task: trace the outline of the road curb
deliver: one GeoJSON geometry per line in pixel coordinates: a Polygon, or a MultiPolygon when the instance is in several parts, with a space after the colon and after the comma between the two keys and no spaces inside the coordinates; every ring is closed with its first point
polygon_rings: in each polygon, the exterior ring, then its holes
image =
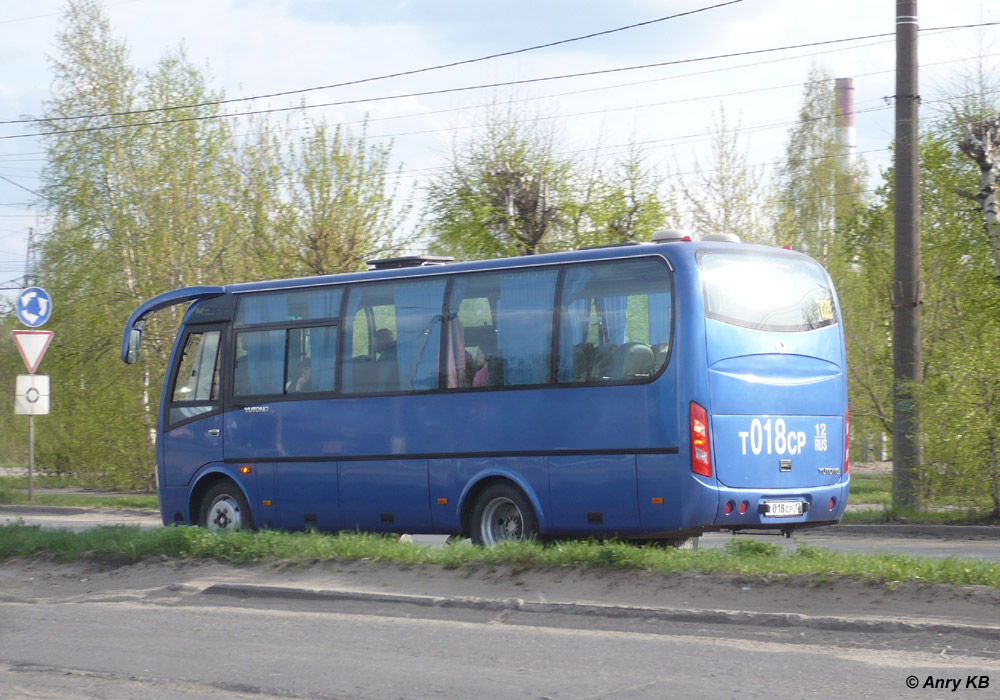
{"type": "Polygon", "coordinates": [[[91,508],[86,508],[63,506],[23,505],[0,505],[0,512],[16,513],[28,515],[35,514],[80,515],[99,511],[91,508]]]}
{"type": "Polygon", "coordinates": [[[775,628],[803,628],[816,630],[864,633],[913,633],[956,634],[982,639],[1000,641],[1000,625],[968,625],[941,621],[870,617],[817,616],[793,613],[589,604],[568,602],[537,602],[520,599],[496,599],[472,597],[443,597],[423,595],[271,586],[256,584],[215,584],[202,589],[201,594],[240,598],[273,599],[331,602],[347,601],[416,606],[428,608],[450,608],[504,612],[520,612],[685,623],[735,625],[775,628]]]}
{"type": "Polygon", "coordinates": [[[0,505],[0,513],[13,513],[27,515],[71,515],[104,514],[124,515],[161,518],[159,511],[122,508],[92,508],[65,506],[29,505],[6,505],[0,505]]]}
{"type": "Polygon", "coordinates": [[[931,537],[949,539],[1000,539],[1000,527],[989,525],[932,525],[910,524],[845,524],[841,523],[826,529],[831,534],[864,535],[874,535],[886,537],[931,537]]]}

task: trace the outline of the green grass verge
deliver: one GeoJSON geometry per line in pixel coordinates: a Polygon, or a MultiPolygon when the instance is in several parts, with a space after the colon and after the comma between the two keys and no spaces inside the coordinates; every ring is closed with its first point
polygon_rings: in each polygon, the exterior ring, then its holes
{"type": "Polygon", "coordinates": [[[856,504],[869,504],[877,506],[882,505],[887,506],[891,505],[892,497],[892,474],[851,474],[849,502],[856,504]]]}
{"type": "Polygon", "coordinates": [[[932,511],[913,511],[894,509],[890,505],[863,510],[851,511],[844,514],[842,522],[850,524],[903,524],[926,525],[1000,525],[1000,520],[987,508],[978,508],[932,511]]]}
{"type": "Polygon", "coordinates": [[[820,582],[843,576],[876,583],[919,582],[1000,587],[1000,564],[977,560],[916,558],[891,554],[840,554],[799,542],[795,552],[784,552],[779,545],[735,538],[724,548],[693,552],[616,542],[575,541],[552,543],[514,543],[487,550],[459,542],[436,548],[400,542],[395,537],[354,533],[331,534],[272,531],[215,533],[198,528],[174,527],[143,531],[133,527],[103,527],[80,533],[21,525],[0,526],[0,561],[16,557],[28,557],[45,553],[59,561],[91,557],[114,564],[126,564],[156,557],[212,559],[228,563],[342,561],[372,561],[410,565],[433,564],[450,568],[501,565],[522,569],[556,569],[560,568],[638,570],[667,573],[694,572],[773,580],[807,577],[820,582]]]}
{"type": "Polygon", "coordinates": [[[144,494],[112,495],[103,495],[99,493],[35,493],[33,500],[29,501],[25,491],[0,488],[0,504],[7,505],[26,505],[63,506],[85,508],[108,509],[145,510],[157,511],[159,506],[156,495],[144,494]]]}
{"type": "Polygon", "coordinates": [[[33,484],[35,491],[33,500],[29,501],[27,497],[27,478],[23,476],[0,476],[0,505],[23,505],[27,504],[51,506],[65,506],[87,508],[116,509],[158,510],[158,501],[155,493],[108,494],[97,490],[87,492],[85,485],[74,481],[52,476],[36,475],[33,484]]]}

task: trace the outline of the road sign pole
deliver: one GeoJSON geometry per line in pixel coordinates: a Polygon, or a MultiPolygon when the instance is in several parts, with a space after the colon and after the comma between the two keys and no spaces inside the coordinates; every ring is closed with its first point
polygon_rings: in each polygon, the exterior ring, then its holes
{"type": "MultiPolygon", "coordinates": [[[[48,376],[44,378],[44,394],[40,394],[38,387],[34,385],[24,388],[23,401],[19,390],[15,402],[15,413],[28,413],[28,500],[33,501],[33,480],[35,456],[34,451],[34,414],[48,414],[48,376]],[[38,403],[41,398],[43,403],[38,403]]],[[[36,328],[48,322],[52,312],[52,299],[45,290],[37,287],[29,287],[23,291],[16,301],[15,310],[18,319],[29,328],[36,328]]],[[[14,330],[12,334],[30,375],[34,374],[54,334],[50,331],[20,331],[14,330]]],[[[26,285],[28,276],[26,270],[25,281],[26,285]]]]}
{"type": "Polygon", "coordinates": [[[33,501],[33,477],[35,457],[34,450],[34,416],[29,414],[28,419],[28,477],[27,496],[29,501],[33,501]]]}

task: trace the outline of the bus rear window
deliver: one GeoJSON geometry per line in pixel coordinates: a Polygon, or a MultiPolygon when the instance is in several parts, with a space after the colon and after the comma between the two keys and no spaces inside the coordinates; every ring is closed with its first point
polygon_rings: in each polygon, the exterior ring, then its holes
{"type": "Polygon", "coordinates": [[[708,318],[747,328],[775,332],[794,332],[811,330],[837,324],[832,288],[826,273],[820,265],[807,258],[794,255],[721,251],[702,251],[698,258],[703,290],[705,313],[708,318]]]}

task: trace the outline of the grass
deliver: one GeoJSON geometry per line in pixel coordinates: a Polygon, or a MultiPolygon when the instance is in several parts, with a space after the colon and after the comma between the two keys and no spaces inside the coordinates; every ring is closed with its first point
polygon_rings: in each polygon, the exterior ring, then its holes
{"type": "Polygon", "coordinates": [[[1000,522],[990,509],[982,508],[973,508],[936,511],[932,510],[914,511],[893,508],[887,505],[880,508],[847,512],[841,521],[848,524],[903,524],[926,525],[998,525],[1000,522]]]}
{"type": "Polygon", "coordinates": [[[891,506],[892,474],[852,474],[850,485],[850,502],[854,504],[860,504],[882,506],[891,506]]]}
{"type": "Polygon", "coordinates": [[[143,493],[105,493],[95,490],[87,490],[76,483],[70,483],[58,477],[37,475],[34,480],[34,499],[29,501],[27,497],[27,478],[22,476],[0,476],[0,504],[9,505],[23,505],[27,504],[51,506],[65,506],[86,508],[119,509],[158,510],[158,502],[155,494],[143,493]]]}
{"type": "Polygon", "coordinates": [[[863,474],[852,474],[849,501],[852,506],[861,506],[864,510],[855,510],[845,513],[842,522],[857,524],[879,524],[968,525],[977,525],[998,524],[997,518],[991,515],[991,509],[985,506],[963,508],[949,507],[944,504],[931,504],[928,509],[919,511],[906,511],[892,507],[892,474],[863,474]]]}
{"type": "Polygon", "coordinates": [[[511,543],[488,550],[456,542],[438,548],[400,542],[395,537],[360,533],[325,534],[272,531],[217,533],[198,528],[174,527],[143,531],[133,527],[103,527],[80,533],[20,525],[0,526],[0,560],[44,554],[61,561],[89,558],[122,565],[159,557],[212,559],[229,563],[343,561],[388,562],[405,565],[438,565],[450,568],[504,565],[519,569],[639,570],[663,573],[692,572],[738,576],[754,580],[813,579],[821,582],[840,575],[874,583],[917,582],[1000,587],[1000,564],[978,560],[917,558],[891,554],[845,554],[833,552],[799,542],[795,552],[785,552],[779,545],[738,539],[728,542],[725,548],[691,552],[653,546],[638,546],[616,541],[577,541],[549,543],[511,543]]]}

